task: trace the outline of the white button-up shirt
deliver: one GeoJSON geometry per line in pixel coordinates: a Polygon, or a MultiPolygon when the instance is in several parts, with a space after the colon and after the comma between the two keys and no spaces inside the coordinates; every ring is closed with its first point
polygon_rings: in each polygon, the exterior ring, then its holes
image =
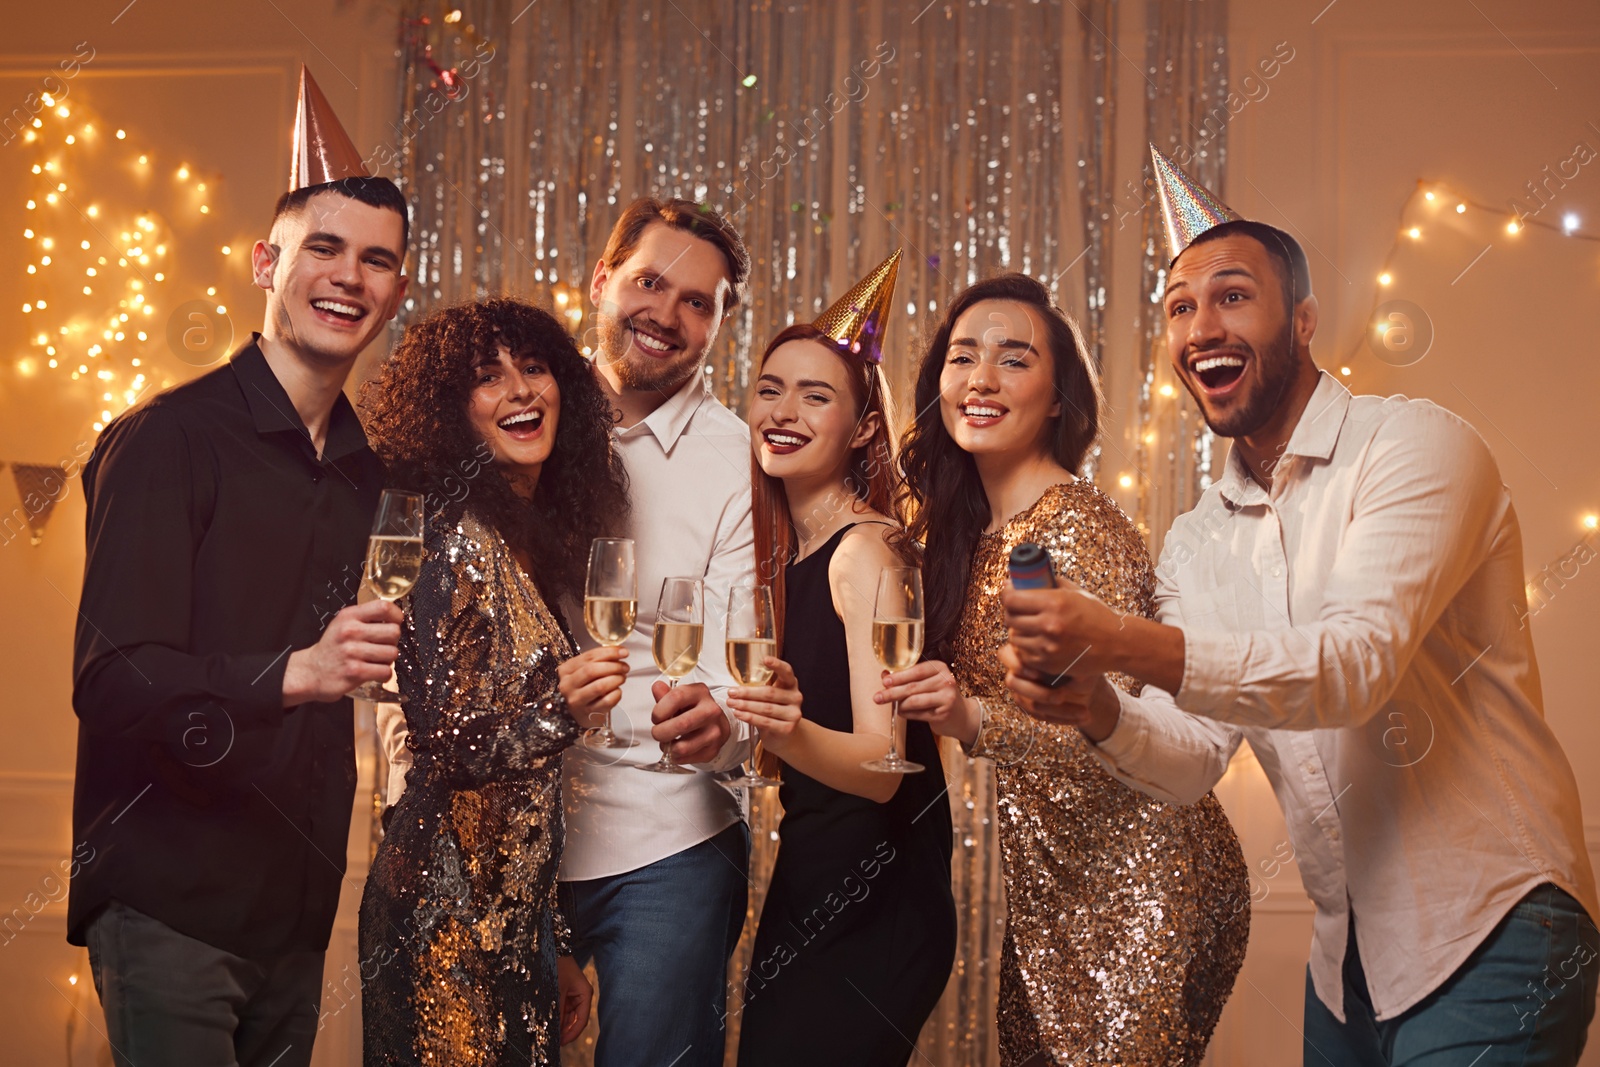
{"type": "Polygon", "coordinates": [[[1393,1019],[1441,986],[1530,888],[1553,882],[1599,916],[1573,772],[1546,722],[1527,614],[1519,525],[1485,441],[1463,420],[1427,401],[1357,396],[1324,373],[1273,474],[1270,492],[1250,477],[1236,448],[1221,479],[1171,528],[1158,566],[1157,617],[1186,634],[1185,670],[1176,698],[1153,687],[1122,701],[1122,719],[1098,751],[1115,776],[1161,799],[1192,803],[1220,778],[1241,739],[1248,739],[1283,808],[1306,891],[1316,906],[1310,970],[1319,999],[1343,1020],[1342,967],[1351,909],[1371,999],[1379,1019],[1393,1019]]]}
{"type": "MultiPolygon", "coordinates": [[[[700,665],[679,683],[705,682],[721,704],[731,683],[724,652],[727,597],[732,586],[755,582],[750,476],[751,450],[748,426],[712,395],[705,375],[699,373],[645,419],[616,431],[615,444],[629,474],[639,602],[635,628],[626,643],[630,673],[611,718],[615,732],[637,745],[627,749],[570,748],[564,756],[566,841],[560,879],[585,880],[628,872],[673,855],[713,837],[742,817],[740,800],[705,773],[674,775],[644,773],[635,767],[660,759],[660,745],[651,738],[652,684],[664,678],[653,662],[651,647],[657,602],[665,577],[690,576],[703,578],[705,625],[700,665]]],[[[730,717],[732,735],[711,770],[731,768],[749,752],[748,727],[730,717]]],[[[581,649],[594,648],[576,604],[566,613],[581,649]]]]}

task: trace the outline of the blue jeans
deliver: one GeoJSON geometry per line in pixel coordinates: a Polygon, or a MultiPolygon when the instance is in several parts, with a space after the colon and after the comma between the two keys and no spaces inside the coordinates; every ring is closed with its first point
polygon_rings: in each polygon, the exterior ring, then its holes
{"type": "Polygon", "coordinates": [[[580,965],[593,960],[597,976],[599,1033],[593,1062],[598,1067],[719,1067],[723,1063],[728,962],[742,931],[748,896],[749,829],[740,821],[701,844],[637,870],[610,877],[560,883],[560,900],[574,936],[575,955],[580,965]]]}
{"type": "Polygon", "coordinates": [[[173,1063],[202,1067],[303,1067],[311,1062],[312,1043],[317,1033],[324,960],[322,951],[294,951],[269,959],[250,959],[234,955],[183,934],[114,900],[88,922],[86,933],[92,976],[106,1015],[107,1035],[117,1067],[154,1067],[173,1063]]]}
{"type": "Polygon", "coordinates": [[[1578,1063],[1596,1006],[1597,981],[1600,977],[1600,939],[1594,922],[1570,895],[1548,883],[1529,892],[1441,987],[1398,1018],[1376,1021],[1351,926],[1343,973],[1346,1022],[1342,1024],[1318,998],[1307,975],[1303,1056],[1306,1067],[1571,1067],[1578,1063]]]}

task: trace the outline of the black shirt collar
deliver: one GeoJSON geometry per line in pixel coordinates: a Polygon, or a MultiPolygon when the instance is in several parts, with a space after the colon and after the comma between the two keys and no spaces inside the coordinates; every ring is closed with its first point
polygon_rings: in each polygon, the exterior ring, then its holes
{"type": "MultiPolygon", "coordinates": [[[[230,365],[238,379],[258,433],[293,432],[315,454],[310,434],[282,385],[276,377],[259,346],[260,334],[253,333],[249,342],[234,353],[230,360],[230,365]]],[[[323,456],[323,461],[333,461],[352,453],[367,449],[368,443],[358,417],[346,396],[341,392],[336,399],[331,413],[323,456]]]]}

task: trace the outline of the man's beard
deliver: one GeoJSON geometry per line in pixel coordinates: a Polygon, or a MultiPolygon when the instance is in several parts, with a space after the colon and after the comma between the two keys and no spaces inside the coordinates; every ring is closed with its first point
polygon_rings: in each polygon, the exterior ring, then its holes
{"type": "Polygon", "coordinates": [[[1285,325],[1278,337],[1258,352],[1252,347],[1242,343],[1234,347],[1243,348],[1252,364],[1260,368],[1261,383],[1242,407],[1214,421],[1203,403],[1198,404],[1209,428],[1219,436],[1230,438],[1248,437],[1262,430],[1274,417],[1296,376],[1292,327],[1292,323],[1285,325]]]}
{"type": "MultiPolygon", "coordinates": [[[[624,388],[637,391],[675,392],[698,370],[704,351],[691,353],[686,347],[673,358],[655,359],[632,351],[632,332],[627,318],[598,313],[597,318],[599,337],[599,359],[614,369],[618,379],[624,388]]],[[[676,331],[668,330],[649,320],[641,318],[639,323],[658,335],[677,341],[682,340],[676,331]]]]}

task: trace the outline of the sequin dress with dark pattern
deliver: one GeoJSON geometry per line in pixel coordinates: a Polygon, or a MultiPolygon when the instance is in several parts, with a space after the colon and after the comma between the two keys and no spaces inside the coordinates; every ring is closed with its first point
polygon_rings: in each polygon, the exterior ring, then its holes
{"type": "MultiPolygon", "coordinates": [[[[1188,806],[1162,803],[1126,786],[1107,773],[1077,729],[1042,723],[1022,713],[1008,694],[997,649],[1008,639],[1000,599],[1011,549],[1028,540],[1048,549],[1056,573],[1125,613],[1151,615],[1154,573],[1141,535],[1113,501],[1086,482],[1072,482],[1049,489],[1034,506],[982,538],[972,560],[967,597],[949,664],[964,693],[983,699],[987,712],[972,754],[994,760],[1007,911],[1000,975],[998,1033],[1002,1063],[1187,1067],[1199,1064],[1244,958],[1250,918],[1247,868],[1230,822],[1212,793],[1188,806]]],[[[1113,683],[1136,694],[1134,679],[1112,676],[1113,683]]]]}
{"type": "Polygon", "coordinates": [[[396,666],[414,762],[366,881],[360,912],[364,1061],[370,1067],[422,1064],[480,1067],[559,1063],[558,955],[568,951],[569,935],[556,906],[556,879],[564,836],[560,756],[579,733],[557,690],[557,665],[574,652],[569,636],[497,533],[468,514],[429,523],[422,572],[409,597],[396,666]]]}

